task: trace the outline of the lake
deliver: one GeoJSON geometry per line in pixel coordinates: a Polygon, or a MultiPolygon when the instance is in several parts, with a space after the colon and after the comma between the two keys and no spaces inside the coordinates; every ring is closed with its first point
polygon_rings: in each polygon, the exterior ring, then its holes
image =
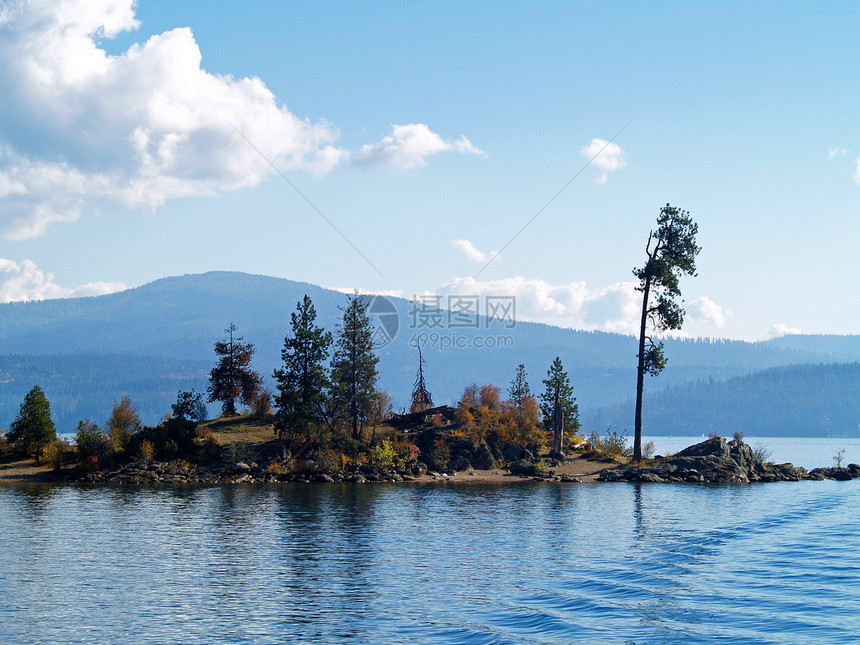
{"type": "Polygon", "coordinates": [[[147,488],[69,485],[3,485],[0,492],[0,643],[619,643],[856,643],[860,612],[860,480],[722,486],[699,485],[522,483],[504,486],[472,484],[301,484],[147,488]]]}

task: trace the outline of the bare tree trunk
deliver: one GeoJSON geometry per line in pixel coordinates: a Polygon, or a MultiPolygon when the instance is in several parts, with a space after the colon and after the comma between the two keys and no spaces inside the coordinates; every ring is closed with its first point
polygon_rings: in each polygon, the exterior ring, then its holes
{"type": "Polygon", "coordinates": [[[564,411],[560,399],[560,383],[556,384],[555,396],[553,420],[553,435],[554,439],[553,448],[553,452],[560,457],[563,455],[562,450],[564,426],[564,411]]]}
{"type": "Polygon", "coordinates": [[[644,285],[642,311],[640,326],[637,377],[637,382],[634,431],[633,460],[639,462],[642,458],[642,409],[644,389],[645,355],[646,328],[647,322],[649,291],[650,293],[650,278],[647,278],[644,285]]]}

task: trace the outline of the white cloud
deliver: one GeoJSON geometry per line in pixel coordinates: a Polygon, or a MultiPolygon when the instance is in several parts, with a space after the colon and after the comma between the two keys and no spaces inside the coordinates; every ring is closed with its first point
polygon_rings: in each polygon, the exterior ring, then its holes
{"type": "Polygon", "coordinates": [[[32,261],[26,260],[19,263],[8,259],[0,259],[0,302],[28,301],[58,298],[67,298],[102,295],[127,289],[126,285],[120,282],[101,282],[89,283],[73,289],[64,288],[55,283],[53,274],[45,273],[32,261]]]}
{"type": "Polygon", "coordinates": [[[860,157],[858,157],[856,161],[856,170],[854,176],[853,174],[853,179],[854,183],[860,185],[860,157]]]}
{"type": "MultiPolygon", "coordinates": [[[[636,291],[637,281],[621,282],[598,288],[590,288],[584,280],[555,285],[543,280],[517,276],[493,281],[479,281],[470,277],[455,278],[439,287],[435,295],[446,297],[455,296],[513,296],[516,300],[516,319],[584,330],[604,331],[638,336],[641,313],[641,293],[636,291]]],[[[731,314],[707,297],[700,297],[687,305],[689,327],[697,334],[707,335],[717,328],[722,328],[731,314]]],[[[690,336],[685,332],[672,332],[677,336],[690,336]]]]}
{"type": "Polygon", "coordinates": [[[201,68],[201,53],[190,29],[180,28],[158,34],[118,56],[108,55],[97,42],[137,28],[133,0],[32,0],[26,3],[4,3],[0,12],[0,198],[0,234],[11,240],[40,236],[52,222],[75,221],[89,202],[115,205],[156,207],[173,198],[211,194],[256,185],[272,172],[269,166],[232,126],[239,130],[279,167],[324,174],[349,154],[333,145],[339,131],[326,121],[312,122],[289,113],[259,78],[236,78],[211,74],[201,68]]]}
{"type": "Polygon", "coordinates": [[[832,147],[828,149],[828,160],[832,160],[834,158],[838,156],[844,156],[848,153],[847,149],[840,147],[832,147]]]}
{"type": "Polygon", "coordinates": [[[725,312],[724,308],[707,297],[703,296],[690,302],[685,306],[686,316],[689,320],[699,322],[719,328],[725,327],[727,316],[732,312],[725,312]]]}
{"type": "Polygon", "coordinates": [[[582,147],[579,152],[595,166],[601,170],[602,174],[595,182],[601,184],[605,183],[608,179],[609,173],[626,167],[627,161],[625,153],[618,144],[607,142],[605,139],[595,138],[588,144],[582,147]]]}
{"type": "Polygon", "coordinates": [[[775,338],[790,335],[796,335],[804,333],[800,329],[791,327],[784,324],[775,324],[770,327],[766,333],[766,338],[775,338]]]}
{"type": "Polygon", "coordinates": [[[445,296],[458,295],[477,295],[512,296],[516,298],[516,314],[518,320],[544,323],[580,329],[599,330],[623,333],[635,333],[640,304],[634,282],[625,282],[598,289],[589,289],[585,282],[573,282],[566,284],[554,285],[542,280],[518,276],[505,279],[481,282],[470,277],[456,278],[437,288],[437,294],[445,296]]]}
{"type": "Polygon", "coordinates": [[[471,261],[478,263],[485,263],[492,259],[500,260],[502,256],[498,256],[494,250],[487,253],[481,251],[474,246],[471,241],[464,239],[452,239],[451,244],[460,252],[471,261]]]}
{"type": "Polygon", "coordinates": [[[438,134],[431,131],[427,125],[420,124],[394,125],[392,134],[385,137],[377,144],[366,144],[359,151],[356,162],[360,166],[367,167],[378,165],[392,165],[406,169],[422,166],[426,163],[426,157],[443,152],[453,152],[474,154],[486,156],[481,150],[476,147],[463,135],[457,141],[445,140],[438,134]]]}

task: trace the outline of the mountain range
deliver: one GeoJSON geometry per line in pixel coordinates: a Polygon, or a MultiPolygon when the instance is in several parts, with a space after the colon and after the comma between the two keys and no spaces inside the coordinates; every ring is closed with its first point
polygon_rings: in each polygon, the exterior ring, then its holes
{"type": "MultiPolygon", "coordinates": [[[[154,423],[168,411],[179,390],[205,391],[208,373],[215,361],[213,345],[232,321],[246,340],[255,344],[254,366],[273,389],[272,372],[281,365],[280,352],[298,301],[306,294],[313,300],[319,324],[334,333],[346,294],[305,283],[230,271],[164,278],[131,290],[95,297],[0,304],[0,427],[8,427],[28,389],[38,383],[50,399],[59,432],[72,432],[79,419],[105,420],[114,401],[128,394],[139,407],[144,423],[154,423]]],[[[560,356],[574,386],[585,430],[624,429],[631,426],[637,340],[627,335],[587,332],[516,320],[511,316],[487,317],[492,310],[476,298],[459,311],[439,310],[400,298],[375,296],[371,303],[379,339],[380,385],[391,393],[396,410],[407,407],[418,363],[417,342],[422,345],[427,383],[436,404],[455,403],[466,384],[492,382],[506,391],[518,364],[525,364],[533,392],[543,391],[542,380],[555,356],[560,356]]],[[[847,401],[836,416],[832,366],[860,362],[860,336],[787,336],[759,342],[700,339],[665,339],[668,367],[659,377],[646,381],[645,427],[652,435],[700,430],[705,433],[724,425],[729,434],[740,426],[750,434],[761,434],[751,400],[771,401],[789,390],[813,419],[831,420],[803,423],[783,405],[766,406],[769,434],[855,434],[860,420],[860,400],[849,387],[838,390],[847,401]],[[701,417],[709,409],[713,418],[701,417]]],[[[860,384],[860,369],[837,374],[845,383],[860,384]]]]}

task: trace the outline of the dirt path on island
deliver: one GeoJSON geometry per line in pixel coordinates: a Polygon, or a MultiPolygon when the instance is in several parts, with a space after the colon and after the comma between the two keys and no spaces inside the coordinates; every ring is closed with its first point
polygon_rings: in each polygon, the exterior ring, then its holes
{"type": "Polygon", "coordinates": [[[31,482],[45,481],[51,473],[51,467],[47,465],[36,465],[33,459],[4,458],[0,463],[0,483],[31,482]]]}

